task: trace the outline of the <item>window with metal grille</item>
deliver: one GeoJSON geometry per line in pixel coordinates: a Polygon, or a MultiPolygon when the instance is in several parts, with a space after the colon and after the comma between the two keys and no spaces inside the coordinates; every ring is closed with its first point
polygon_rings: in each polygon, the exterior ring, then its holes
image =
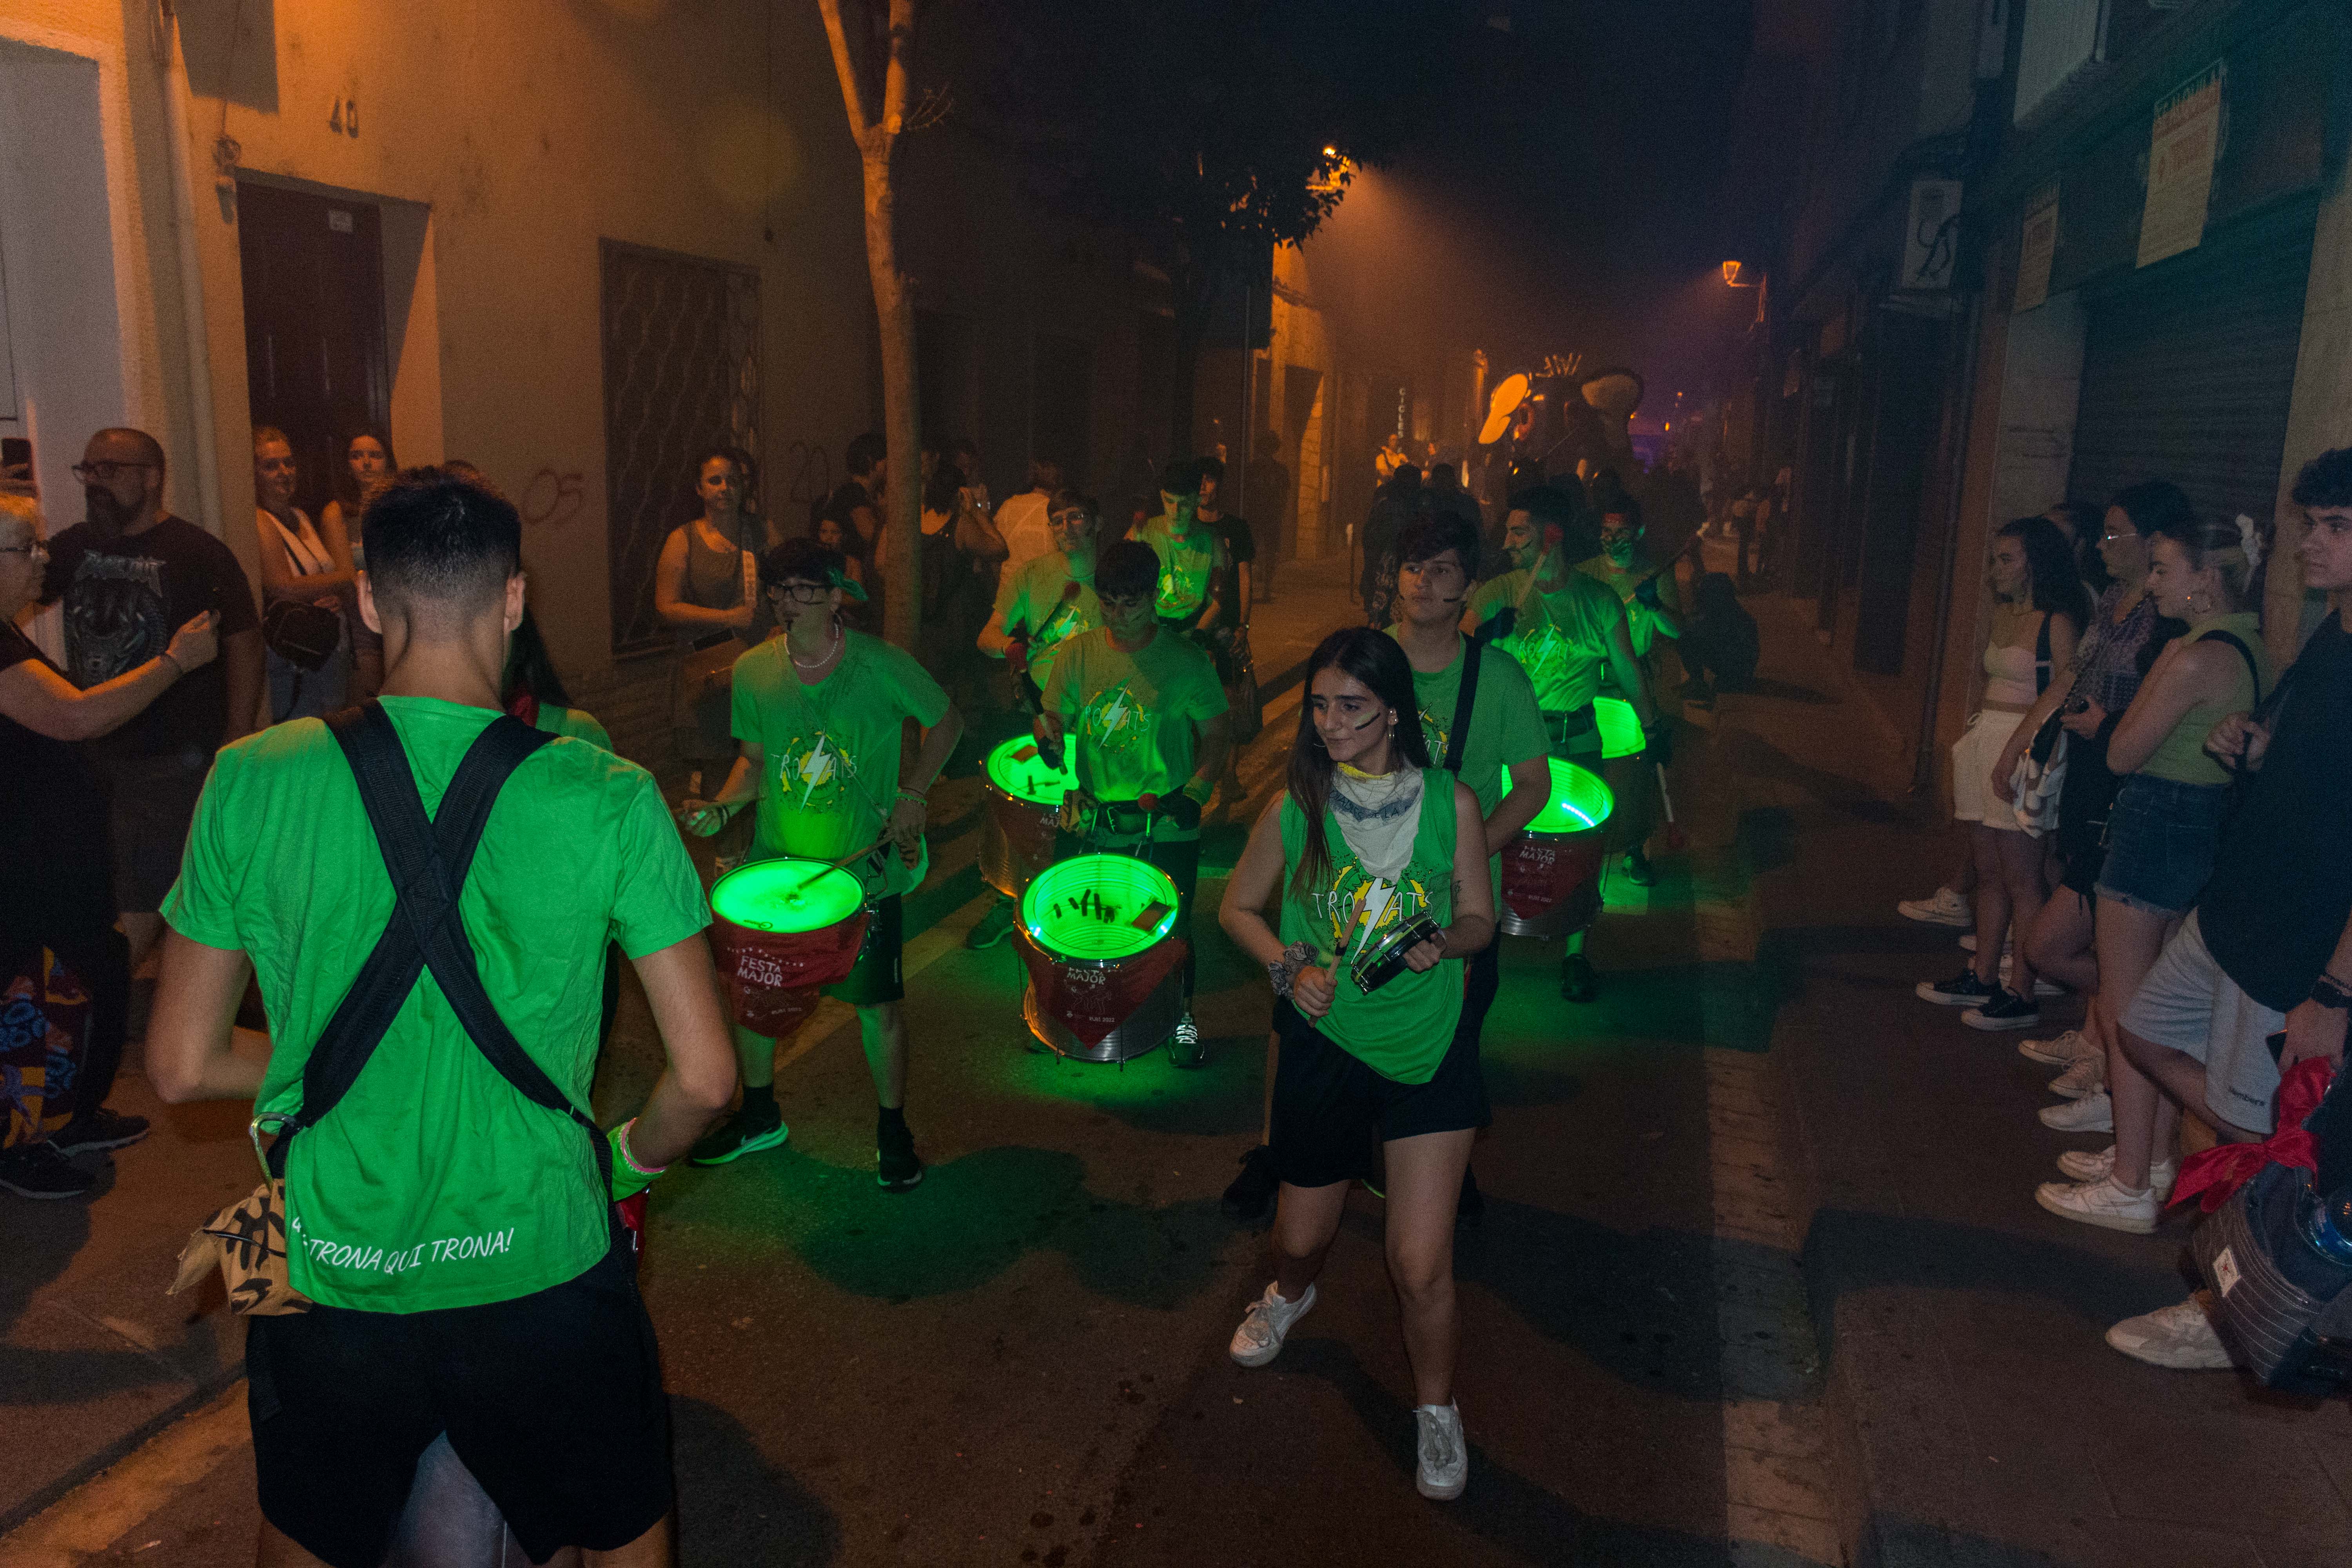
{"type": "Polygon", "coordinates": [[[623,655],[658,649],[669,638],[655,610],[656,566],[667,534],[701,514],[689,466],[709,447],[731,445],[760,458],[760,279],[754,269],[605,240],[601,242],[602,311],[610,597],[614,653],[623,655]]]}

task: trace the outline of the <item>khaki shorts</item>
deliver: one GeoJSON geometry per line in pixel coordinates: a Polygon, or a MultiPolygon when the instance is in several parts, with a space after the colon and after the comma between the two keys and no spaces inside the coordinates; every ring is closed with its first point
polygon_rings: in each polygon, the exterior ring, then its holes
{"type": "Polygon", "coordinates": [[[2234,1125],[2267,1134],[2273,1129],[2280,1072],[2266,1041],[2285,1027],[2285,1016],[2252,999],[2222,971],[2202,940],[2198,913],[2192,910],[2123,1010],[2119,1022],[2129,1034],[2195,1058],[2206,1068],[2206,1100],[2211,1110],[2234,1125]]]}

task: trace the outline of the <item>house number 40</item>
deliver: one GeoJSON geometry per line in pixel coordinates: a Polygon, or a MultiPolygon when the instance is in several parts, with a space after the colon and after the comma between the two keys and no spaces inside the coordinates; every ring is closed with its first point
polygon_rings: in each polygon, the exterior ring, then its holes
{"type": "Polygon", "coordinates": [[[339,98],[333,100],[329,124],[330,131],[354,138],[359,135],[359,119],[355,99],[339,98]]]}

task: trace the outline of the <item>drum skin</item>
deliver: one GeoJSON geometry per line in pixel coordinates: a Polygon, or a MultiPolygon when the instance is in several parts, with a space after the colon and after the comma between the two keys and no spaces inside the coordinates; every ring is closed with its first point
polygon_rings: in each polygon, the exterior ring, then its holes
{"type": "Polygon", "coordinates": [[[1024,892],[1014,940],[1028,972],[1023,1015],[1035,1038],[1060,1055],[1099,1062],[1123,1062],[1155,1049],[1171,1036],[1182,1014],[1181,968],[1189,945],[1171,932],[1179,902],[1175,885],[1163,872],[1131,856],[1101,854],[1076,857],[1038,874],[1024,892]]]}

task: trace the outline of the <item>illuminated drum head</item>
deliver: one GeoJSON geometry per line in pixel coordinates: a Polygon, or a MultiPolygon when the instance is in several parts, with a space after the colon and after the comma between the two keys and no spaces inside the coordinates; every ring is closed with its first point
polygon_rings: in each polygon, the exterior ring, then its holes
{"type": "Polygon", "coordinates": [[[852,874],[816,861],[780,857],[749,863],[720,879],[712,890],[710,903],[714,915],[738,927],[769,932],[790,933],[824,930],[855,915],[864,903],[861,885],[852,874]]]}
{"type": "MultiPolygon", "coordinates": [[[[1606,821],[1613,809],[1613,795],[1601,777],[1588,770],[1558,758],[1549,759],[1551,779],[1550,795],[1544,807],[1527,826],[1531,833],[1570,835],[1595,827],[1606,821]]],[[[1507,795],[1511,787],[1507,768],[1501,774],[1501,791],[1507,795]]]]}
{"type": "Polygon", "coordinates": [[[1031,880],[1020,900],[1021,920],[1032,939],[1047,952],[1060,957],[1102,962],[1121,960],[1144,952],[1167,936],[1176,922],[1179,898],[1176,885],[1164,872],[1139,859],[1121,855],[1099,854],[1073,858],[1048,868],[1031,880]]]}
{"type": "Polygon", "coordinates": [[[1059,809],[1066,792],[1076,787],[1074,744],[1065,744],[1065,766],[1057,772],[1046,764],[1033,736],[1016,735],[995,747],[986,758],[985,770],[989,781],[1009,796],[1045,807],[1059,809]]]}

